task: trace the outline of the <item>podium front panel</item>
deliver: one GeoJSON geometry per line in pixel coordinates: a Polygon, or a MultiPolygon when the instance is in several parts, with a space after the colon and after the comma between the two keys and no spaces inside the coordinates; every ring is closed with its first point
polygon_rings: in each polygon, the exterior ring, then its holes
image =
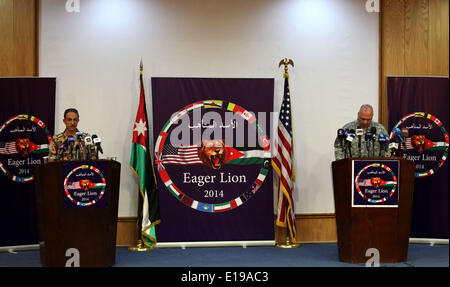
{"type": "Polygon", "coordinates": [[[107,160],[88,161],[52,162],[40,166],[36,171],[36,184],[41,254],[41,263],[45,266],[65,266],[69,258],[66,254],[67,250],[74,249],[79,252],[80,266],[112,266],[115,262],[115,258],[118,202],[120,179],[120,163],[107,160]]]}
{"type": "Polygon", "coordinates": [[[366,251],[371,248],[375,248],[380,252],[380,262],[401,262],[407,260],[407,254],[414,183],[414,163],[405,159],[395,158],[351,158],[332,162],[334,196],[338,237],[339,260],[347,262],[356,263],[364,263],[370,258],[366,256],[366,251]]]}

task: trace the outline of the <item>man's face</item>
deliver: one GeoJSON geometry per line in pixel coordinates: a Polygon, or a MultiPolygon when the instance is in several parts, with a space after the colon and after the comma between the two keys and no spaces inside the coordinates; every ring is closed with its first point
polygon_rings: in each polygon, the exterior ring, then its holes
{"type": "Polygon", "coordinates": [[[360,110],[358,113],[358,125],[362,128],[366,128],[370,126],[372,121],[373,113],[373,111],[369,109],[363,109],[365,110],[360,110]]]}
{"type": "Polygon", "coordinates": [[[68,132],[72,133],[76,132],[78,121],[79,123],[79,118],[77,114],[73,112],[68,112],[63,120],[64,123],[68,132]]]}

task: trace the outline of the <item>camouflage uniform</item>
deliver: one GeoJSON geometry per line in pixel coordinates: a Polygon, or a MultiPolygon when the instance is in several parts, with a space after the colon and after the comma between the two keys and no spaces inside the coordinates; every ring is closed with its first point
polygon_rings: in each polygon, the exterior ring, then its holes
{"type": "MultiPolygon", "coordinates": [[[[388,139],[389,135],[385,128],[381,124],[372,121],[370,126],[364,129],[363,130],[363,134],[361,137],[361,157],[380,157],[380,145],[378,141],[378,136],[383,133],[388,139]],[[372,128],[372,127],[376,127],[376,132],[374,144],[370,143],[370,154],[367,148],[364,134],[372,128]],[[374,155],[372,154],[374,149],[374,155]]],[[[342,141],[337,137],[334,143],[335,156],[336,160],[345,159],[345,144],[346,140],[344,138],[342,141]]],[[[351,144],[351,153],[352,157],[358,157],[358,136],[355,136],[351,144]]],[[[358,122],[359,121],[355,120],[343,126],[342,128],[344,131],[354,129],[355,133],[358,126],[358,122]]],[[[381,151],[381,157],[390,157],[390,153],[387,147],[387,142],[385,149],[381,151]]],[[[347,151],[347,157],[350,157],[349,153],[347,151]]]]}
{"type": "MultiPolygon", "coordinates": [[[[76,160],[76,151],[79,146],[79,159],[81,160],[88,159],[88,147],[83,148],[79,140],[75,136],[74,148],[73,146],[72,152],[66,142],[66,146],[63,148],[62,159],[60,153],[60,148],[64,142],[68,139],[69,135],[66,130],[58,135],[53,136],[51,143],[49,147],[49,161],[56,160],[76,160]]],[[[91,155],[91,159],[97,159],[97,158],[94,144],[90,145],[91,155]]],[[[84,139],[90,134],[84,133],[82,139],[84,143],[84,139]]]]}

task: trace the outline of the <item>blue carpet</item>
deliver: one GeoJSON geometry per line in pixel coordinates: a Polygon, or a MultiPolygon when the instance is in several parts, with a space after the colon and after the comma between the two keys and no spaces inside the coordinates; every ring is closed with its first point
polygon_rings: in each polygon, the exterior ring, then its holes
{"type": "MultiPolygon", "coordinates": [[[[147,252],[129,252],[126,247],[117,247],[115,267],[364,267],[364,264],[352,264],[338,261],[337,243],[312,243],[308,244],[302,244],[300,248],[294,249],[282,249],[275,247],[221,247],[199,248],[165,248],[157,249],[147,252]]],[[[449,267],[449,249],[448,245],[409,244],[408,261],[400,263],[379,264],[382,267],[449,267]]],[[[15,254],[6,252],[0,252],[0,267],[41,267],[39,249],[30,251],[19,251],[15,254]]]]}

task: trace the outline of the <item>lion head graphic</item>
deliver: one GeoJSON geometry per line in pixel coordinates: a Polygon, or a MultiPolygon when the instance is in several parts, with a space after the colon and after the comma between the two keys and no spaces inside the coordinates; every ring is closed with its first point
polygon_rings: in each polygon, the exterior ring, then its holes
{"type": "Polygon", "coordinates": [[[225,155],[225,145],[223,140],[203,140],[200,147],[198,151],[198,155],[201,161],[207,166],[212,169],[220,169],[224,163],[225,155]]]}
{"type": "Polygon", "coordinates": [[[30,147],[30,142],[29,138],[19,138],[15,140],[16,146],[16,148],[19,154],[24,157],[28,156],[30,147]]]}
{"type": "Polygon", "coordinates": [[[424,135],[413,135],[411,138],[411,144],[414,149],[419,152],[423,152],[425,148],[425,141],[426,139],[424,135]]]}
{"type": "Polygon", "coordinates": [[[90,181],[91,180],[85,179],[79,181],[80,186],[83,191],[87,191],[89,189],[90,181]]]}
{"type": "Polygon", "coordinates": [[[376,187],[376,188],[380,187],[381,183],[381,178],[379,177],[373,177],[372,176],[371,181],[372,186],[376,187]]]}

